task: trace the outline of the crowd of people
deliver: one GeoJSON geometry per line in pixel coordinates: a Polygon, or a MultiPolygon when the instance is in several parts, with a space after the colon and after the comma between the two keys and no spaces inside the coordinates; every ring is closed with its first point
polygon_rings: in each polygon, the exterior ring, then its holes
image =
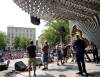
{"type": "MultiPolygon", "coordinates": [[[[76,36],[76,41],[75,39],[72,43],[72,45],[67,45],[62,43],[58,43],[52,48],[51,49],[47,41],[45,41],[43,47],[41,49],[43,55],[42,56],[43,60],[43,64],[44,68],[41,70],[46,70],[44,71],[48,70],[48,64],[50,61],[54,61],[54,56],[58,57],[57,58],[57,63],[58,67],[60,65],[64,65],[64,63],[67,63],[68,58],[72,57],[77,59],[76,60],[78,66],[79,72],[77,74],[83,75],[85,72],[85,75],[89,75],[88,74],[86,70],[84,58],[84,56],[86,53],[86,49],[85,42],[81,39],[80,38],[77,34],[76,36]]],[[[36,47],[37,48],[33,41],[31,41],[29,45],[27,47],[27,53],[26,51],[27,55],[28,59],[29,57],[28,64],[29,77],[31,77],[31,71],[33,68],[34,74],[35,77],[36,75],[36,61],[37,63],[36,59],[37,55],[37,51],[36,47]]],[[[94,52],[96,52],[92,55],[94,56],[94,61],[98,60],[97,61],[97,62],[99,61],[98,57],[98,53],[97,48],[95,44],[91,43],[91,44],[95,46],[93,46],[95,50],[94,52]]],[[[2,59],[4,58],[0,57],[0,62],[4,60],[2,59]]],[[[11,55],[12,54],[8,55],[11,56],[11,55]]]]}

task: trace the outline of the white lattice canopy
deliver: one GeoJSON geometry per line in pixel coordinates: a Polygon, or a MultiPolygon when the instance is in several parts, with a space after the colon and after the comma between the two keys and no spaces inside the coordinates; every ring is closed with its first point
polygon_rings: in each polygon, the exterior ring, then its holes
{"type": "Polygon", "coordinates": [[[39,18],[46,20],[52,20],[59,19],[70,20],[76,23],[82,31],[90,40],[95,42],[99,49],[100,47],[100,0],[13,0],[20,8],[31,15],[32,16],[37,16],[39,18]]]}
{"type": "Polygon", "coordinates": [[[31,15],[36,16],[43,19],[47,20],[58,19],[63,19],[67,20],[65,19],[74,20],[84,20],[88,18],[90,18],[94,15],[96,14],[100,14],[100,12],[98,11],[100,11],[99,7],[100,5],[100,1],[98,0],[12,0],[21,8],[26,12],[27,12],[31,15]]]}

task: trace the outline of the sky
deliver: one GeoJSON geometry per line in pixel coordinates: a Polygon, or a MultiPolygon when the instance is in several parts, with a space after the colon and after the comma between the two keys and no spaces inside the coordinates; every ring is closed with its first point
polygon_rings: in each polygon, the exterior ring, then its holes
{"type": "Polygon", "coordinates": [[[30,15],[23,11],[22,10],[22,9],[17,6],[13,1],[14,0],[0,0],[0,31],[6,32],[7,34],[7,26],[19,27],[23,27],[36,28],[36,40],[40,34],[41,34],[45,24],[47,23],[43,20],[39,21],[41,22],[39,26],[37,25],[38,26],[31,24],[30,19],[30,15]]]}

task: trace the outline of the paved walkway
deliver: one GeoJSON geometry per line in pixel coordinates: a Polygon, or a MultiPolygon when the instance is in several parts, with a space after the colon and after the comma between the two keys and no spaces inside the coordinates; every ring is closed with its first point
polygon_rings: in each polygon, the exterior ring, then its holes
{"type": "MultiPolygon", "coordinates": [[[[37,69],[37,73],[36,71],[37,76],[34,77],[81,77],[82,76],[77,76],[76,73],[77,71],[78,73],[77,64],[75,63],[67,63],[63,66],[57,66],[55,62],[54,63],[50,63],[49,66],[48,71],[46,71],[40,70],[44,67],[43,66],[39,68],[38,66],[37,69]]],[[[20,59],[12,60],[10,64],[9,69],[4,71],[0,71],[0,77],[28,77],[28,72],[20,72],[14,71],[14,66],[15,62],[19,61],[23,61],[27,66],[27,60],[29,59],[25,58],[24,59],[20,59]]],[[[99,64],[91,63],[86,63],[87,72],[91,74],[92,75],[87,77],[100,77],[100,62],[99,64]]]]}

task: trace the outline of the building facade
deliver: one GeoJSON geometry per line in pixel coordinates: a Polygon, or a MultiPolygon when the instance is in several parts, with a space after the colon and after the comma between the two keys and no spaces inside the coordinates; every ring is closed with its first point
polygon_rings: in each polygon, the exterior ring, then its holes
{"type": "Polygon", "coordinates": [[[34,44],[36,44],[36,29],[35,28],[31,28],[17,27],[7,27],[7,33],[8,43],[7,47],[10,47],[11,48],[15,38],[17,37],[21,37],[19,36],[24,37],[30,38],[29,39],[34,41],[34,44]]]}

